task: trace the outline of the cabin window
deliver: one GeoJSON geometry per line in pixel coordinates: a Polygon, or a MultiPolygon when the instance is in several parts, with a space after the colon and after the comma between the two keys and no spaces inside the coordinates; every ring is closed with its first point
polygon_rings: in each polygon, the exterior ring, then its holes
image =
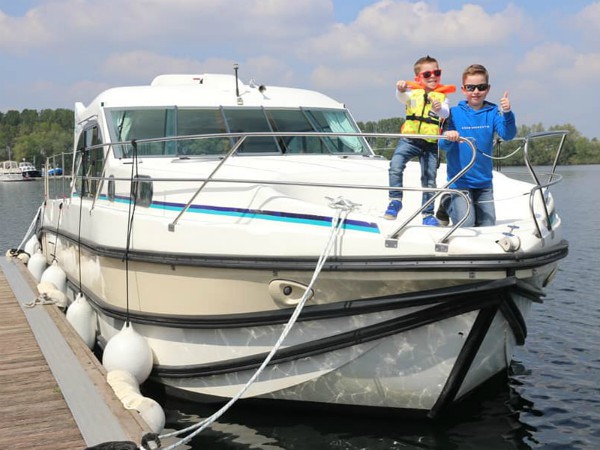
{"type": "MultiPolygon", "coordinates": [[[[112,145],[116,158],[130,158],[134,154],[130,140],[137,140],[137,156],[197,156],[226,154],[237,141],[234,137],[220,137],[215,135],[227,133],[295,132],[356,133],[360,131],[346,110],[307,109],[301,108],[270,108],[224,107],[220,108],[161,108],[109,110],[108,119],[112,140],[125,143],[112,145]],[[141,140],[154,140],[151,142],[138,142],[141,140]]],[[[305,136],[247,136],[238,150],[238,154],[324,154],[372,154],[364,138],[350,136],[327,137],[305,136]]]]}
{"type": "MultiPolygon", "coordinates": [[[[221,134],[226,132],[225,122],[222,114],[219,109],[179,109],[177,116],[177,134],[180,136],[193,136],[209,134],[221,134]]],[[[221,155],[227,153],[230,147],[230,140],[225,138],[216,138],[199,138],[180,140],[177,141],[177,154],[194,156],[205,155],[221,155]]]]}
{"type": "MultiPolygon", "coordinates": [[[[267,117],[272,126],[273,130],[277,132],[314,132],[315,128],[306,113],[300,110],[266,110],[267,117]]],[[[299,153],[309,153],[313,154],[326,153],[330,153],[333,148],[322,137],[300,136],[282,136],[277,138],[283,152],[288,154],[299,153]]]]}
{"type": "MultiPolygon", "coordinates": [[[[252,109],[224,108],[224,113],[229,131],[233,133],[258,132],[271,132],[273,131],[262,109],[252,109]]],[[[239,154],[276,153],[282,153],[276,139],[272,137],[266,137],[254,136],[245,138],[238,152],[239,154]]]]}
{"type": "MultiPolygon", "coordinates": [[[[307,110],[306,113],[314,127],[316,131],[339,133],[356,133],[361,131],[354,127],[353,123],[344,111],[312,110],[307,110]]],[[[326,139],[332,145],[334,153],[361,153],[365,152],[365,144],[362,138],[350,136],[339,136],[326,139]]]]}
{"type": "MultiPolygon", "coordinates": [[[[114,139],[118,142],[123,142],[135,140],[156,139],[162,139],[152,142],[138,142],[137,147],[138,156],[152,156],[175,155],[177,151],[175,142],[164,138],[176,136],[175,109],[156,109],[128,110],[111,111],[111,117],[113,124],[114,139]]],[[[132,157],[133,149],[130,144],[115,146],[115,157],[132,157]]]]}

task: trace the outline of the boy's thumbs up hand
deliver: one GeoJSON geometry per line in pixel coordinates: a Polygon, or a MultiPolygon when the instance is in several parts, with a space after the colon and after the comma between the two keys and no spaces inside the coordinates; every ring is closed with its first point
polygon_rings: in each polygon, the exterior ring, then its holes
{"type": "Polygon", "coordinates": [[[508,91],[505,91],[503,96],[500,101],[501,111],[504,112],[509,112],[511,108],[510,106],[510,102],[508,96],[508,91]]]}

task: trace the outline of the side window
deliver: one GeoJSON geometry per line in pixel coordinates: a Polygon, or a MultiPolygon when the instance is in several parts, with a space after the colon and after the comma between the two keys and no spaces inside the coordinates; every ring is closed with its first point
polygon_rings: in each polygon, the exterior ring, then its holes
{"type": "MultiPolygon", "coordinates": [[[[177,151],[176,142],[162,139],[166,137],[176,136],[176,117],[174,108],[163,108],[153,109],[149,108],[137,110],[111,110],[108,116],[111,135],[115,142],[123,142],[135,140],[160,139],[153,142],[138,142],[137,151],[139,156],[156,156],[175,155],[177,151]]],[[[130,144],[113,145],[115,157],[120,158],[127,158],[132,157],[132,149],[130,144]]]]}
{"type": "Polygon", "coordinates": [[[75,187],[78,194],[82,197],[94,197],[98,191],[101,184],[100,178],[103,176],[104,164],[104,148],[102,145],[102,139],[97,124],[83,130],[79,137],[77,147],[76,174],[75,187]]]}

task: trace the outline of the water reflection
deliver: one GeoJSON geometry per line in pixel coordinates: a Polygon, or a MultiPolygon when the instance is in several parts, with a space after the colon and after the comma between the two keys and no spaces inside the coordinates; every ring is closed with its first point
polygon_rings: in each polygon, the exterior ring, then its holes
{"type": "MultiPolygon", "coordinates": [[[[526,411],[532,414],[542,414],[535,410],[532,402],[522,397],[517,390],[519,383],[513,376],[508,379],[504,376],[493,380],[475,395],[463,403],[460,410],[443,420],[433,422],[388,416],[380,417],[340,414],[321,409],[300,409],[281,406],[257,406],[241,403],[236,404],[216,423],[192,440],[187,448],[236,449],[261,449],[268,450],[291,449],[400,449],[404,450],[413,449],[513,449],[524,450],[536,445],[533,435],[537,431],[520,420],[521,412],[526,411]]],[[[156,390],[147,394],[157,399],[165,409],[168,429],[182,429],[214,413],[218,407],[198,404],[160,395],[156,390]]],[[[511,369],[523,375],[525,368],[516,361],[511,369]]]]}

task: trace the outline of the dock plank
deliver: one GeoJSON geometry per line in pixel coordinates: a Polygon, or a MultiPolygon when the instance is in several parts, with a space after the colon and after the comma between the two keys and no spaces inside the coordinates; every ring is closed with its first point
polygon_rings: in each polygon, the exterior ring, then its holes
{"type": "Polygon", "coordinates": [[[81,449],[103,442],[122,440],[140,441],[141,436],[150,430],[137,412],[125,409],[106,382],[106,373],[103,367],[81,340],[58,307],[51,305],[38,306],[29,309],[23,305],[35,297],[35,283],[23,265],[0,257],[0,418],[0,449],[43,449],[48,450],[81,449]]]}
{"type": "Polygon", "coordinates": [[[86,444],[53,376],[22,311],[3,273],[0,270],[0,400],[0,449],[41,449],[52,450],[85,448],[86,444]]]}

